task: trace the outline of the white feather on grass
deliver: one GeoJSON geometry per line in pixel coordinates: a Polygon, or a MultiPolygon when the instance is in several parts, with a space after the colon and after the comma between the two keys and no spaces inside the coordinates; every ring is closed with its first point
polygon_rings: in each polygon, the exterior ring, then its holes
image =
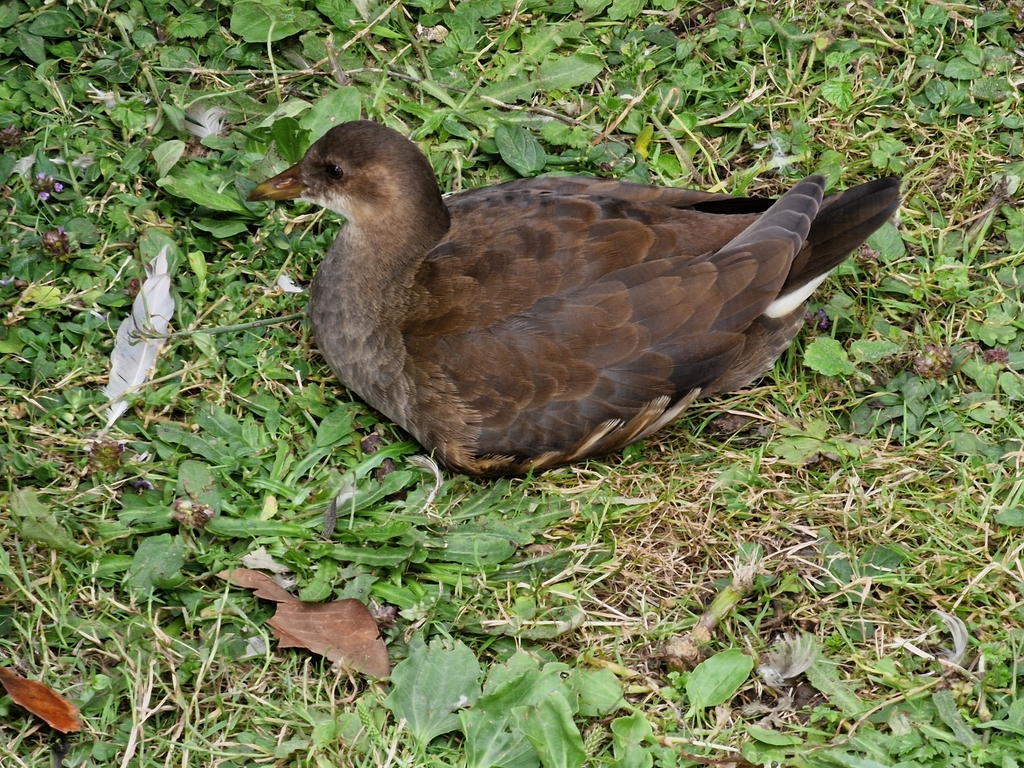
{"type": "Polygon", "coordinates": [[[225,111],[216,107],[207,109],[200,105],[189,108],[186,112],[185,129],[200,140],[209,136],[217,136],[224,130],[224,121],[225,111]]]}
{"type": "Polygon", "coordinates": [[[28,155],[21,158],[15,162],[12,168],[12,174],[25,175],[31,170],[36,160],[35,155],[28,155]]]}
{"type": "Polygon", "coordinates": [[[146,267],[147,277],[134,301],[131,314],[120,324],[111,356],[111,371],[108,385],[103,392],[112,400],[107,412],[107,422],[100,434],[105,434],[127,408],[124,397],[133,392],[148,379],[164,341],[174,309],[174,301],[170,293],[170,277],[167,258],[169,246],[164,246],[146,267]]]}

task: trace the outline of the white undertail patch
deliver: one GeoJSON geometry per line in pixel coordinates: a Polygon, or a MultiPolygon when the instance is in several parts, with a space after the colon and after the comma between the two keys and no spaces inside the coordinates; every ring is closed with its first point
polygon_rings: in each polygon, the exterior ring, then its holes
{"type": "Polygon", "coordinates": [[[827,278],[829,273],[825,273],[807,283],[777,299],[769,305],[763,314],[771,318],[777,318],[785,316],[797,309],[808,299],[819,285],[827,278]]]}

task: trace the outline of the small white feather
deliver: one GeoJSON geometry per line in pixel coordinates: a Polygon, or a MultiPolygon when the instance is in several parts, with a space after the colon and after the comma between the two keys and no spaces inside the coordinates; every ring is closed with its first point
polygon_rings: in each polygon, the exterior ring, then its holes
{"type": "Polygon", "coordinates": [[[108,384],[104,392],[112,402],[107,411],[107,422],[101,433],[106,433],[128,406],[123,399],[147,381],[163,344],[174,310],[174,301],[170,292],[170,277],[167,260],[168,246],[164,246],[146,268],[147,277],[134,301],[131,314],[120,324],[111,356],[111,371],[108,384]]]}
{"type": "Polygon", "coordinates": [[[432,475],[434,481],[433,486],[427,495],[423,508],[423,512],[429,511],[443,483],[443,476],[437,462],[429,456],[421,455],[416,455],[409,458],[409,462],[415,466],[426,471],[432,475]]]}
{"type": "Polygon", "coordinates": [[[829,273],[825,273],[771,303],[763,314],[771,318],[782,317],[789,314],[801,306],[813,293],[816,288],[828,277],[829,273]]]}
{"type": "Polygon", "coordinates": [[[952,636],[954,646],[952,650],[947,649],[938,654],[942,658],[955,664],[960,665],[966,654],[969,642],[969,633],[964,622],[957,617],[939,610],[933,611],[944,623],[952,636]]]}
{"type": "MultiPolygon", "coordinates": [[[[282,274],[279,277],[274,287],[285,293],[296,294],[301,293],[305,290],[301,286],[297,285],[288,275],[282,274]]],[[[274,289],[267,289],[268,293],[274,289]]]]}
{"type": "Polygon", "coordinates": [[[35,154],[31,155],[26,155],[15,162],[12,168],[12,174],[25,175],[31,170],[35,162],[35,154]]]}
{"type": "Polygon", "coordinates": [[[208,109],[198,105],[187,110],[185,124],[187,131],[200,140],[209,136],[216,136],[223,132],[225,111],[217,107],[208,109]]]}

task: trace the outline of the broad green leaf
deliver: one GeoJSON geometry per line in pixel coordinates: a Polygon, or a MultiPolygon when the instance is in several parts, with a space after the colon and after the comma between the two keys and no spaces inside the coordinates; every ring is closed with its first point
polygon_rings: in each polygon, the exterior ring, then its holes
{"type": "Polygon", "coordinates": [[[823,452],[829,450],[831,444],[816,438],[805,436],[787,436],[770,444],[770,452],[779,457],[786,463],[796,466],[801,466],[817,460],[823,452]]]}
{"type": "Polygon", "coordinates": [[[250,212],[235,196],[218,191],[218,179],[211,177],[200,167],[195,164],[176,169],[174,173],[157,181],[157,185],[175,196],[190,200],[194,203],[211,209],[250,216],[250,212]]]}
{"type": "Polygon", "coordinates": [[[906,249],[901,236],[895,226],[891,222],[887,222],[867,239],[868,246],[878,252],[883,261],[888,262],[901,258],[905,255],[906,249]]]}
{"type": "Polygon", "coordinates": [[[251,43],[261,43],[274,42],[314,27],[321,21],[315,13],[304,11],[288,0],[239,0],[233,7],[230,24],[230,31],[251,43]]]}
{"type": "Polygon", "coordinates": [[[974,381],[982,392],[994,394],[996,390],[998,382],[998,376],[1001,366],[994,364],[987,364],[976,358],[972,358],[965,361],[961,366],[960,370],[974,381]]]}
{"type": "Polygon", "coordinates": [[[157,164],[158,172],[158,178],[162,178],[166,176],[182,156],[186,147],[185,143],[179,140],[169,140],[163,142],[153,149],[153,157],[157,164]]]}
{"type": "Polygon", "coordinates": [[[20,336],[19,329],[15,327],[6,329],[6,338],[0,338],[0,354],[7,355],[16,355],[20,353],[24,346],[24,342],[21,341],[20,336]]]}
{"type": "Polygon", "coordinates": [[[885,340],[858,340],[851,344],[850,350],[855,360],[862,362],[874,363],[899,351],[900,347],[895,343],[885,340]]]}
{"type": "Polygon", "coordinates": [[[650,768],[653,764],[653,757],[649,751],[643,747],[644,742],[653,736],[653,728],[640,711],[632,715],[618,718],[612,721],[610,728],[612,733],[614,755],[616,760],[614,768],[650,768]]]}
{"type": "Polygon", "coordinates": [[[574,722],[569,704],[560,692],[555,692],[533,706],[515,708],[514,713],[518,726],[527,736],[539,756],[544,768],[579,768],[585,763],[587,756],[580,733],[574,722]]]}
{"type": "Polygon", "coordinates": [[[16,0],[12,0],[0,6],[0,29],[5,29],[14,25],[18,19],[19,11],[24,9],[16,0]]]}
{"type": "Polygon", "coordinates": [[[529,80],[525,75],[515,75],[502,81],[486,86],[479,91],[480,95],[503,103],[510,103],[520,99],[525,99],[531,96],[541,87],[540,83],[529,80]]]}
{"type": "Polygon", "coordinates": [[[926,84],[924,92],[926,97],[931,104],[938,105],[943,103],[949,95],[949,90],[943,80],[933,79],[926,84]]]}
{"type": "Polygon", "coordinates": [[[983,75],[982,69],[963,58],[955,58],[946,63],[944,72],[945,76],[952,79],[963,80],[973,80],[983,75]]]}
{"type": "MultiPolygon", "coordinates": [[[[836,707],[847,717],[856,717],[866,708],[863,702],[846,683],[839,678],[838,668],[834,662],[819,656],[806,671],[808,682],[828,699],[831,704],[836,707]]],[[[834,570],[834,566],[837,561],[833,560],[829,570],[834,570]]]]}
{"type": "Polygon", "coordinates": [[[208,218],[193,220],[192,222],[196,228],[208,232],[214,237],[220,239],[226,239],[242,233],[248,230],[246,223],[237,219],[220,220],[208,218]]]}
{"type": "Polygon", "coordinates": [[[76,217],[67,221],[65,228],[66,232],[82,245],[94,245],[99,241],[101,236],[99,231],[90,219],[83,217],[76,217]]]}
{"type": "Polygon", "coordinates": [[[611,4],[612,0],[575,0],[581,11],[583,18],[588,18],[596,15],[602,12],[607,6],[611,4]]]}
{"type": "Polygon", "coordinates": [[[503,562],[515,554],[519,544],[528,544],[530,536],[525,537],[518,531],[510,526],[489,521],[480,523],[465,523],[452,530],[445,533],[442,546],[429,552],[429,559],[443,562],[467,564],[478,568],[503,562]]]}
{"type": "Polygon", "coordinates": [[[30,34],[46,38],[67,38],[78,32],[79,22],[75,16],[65,9],[58,8],[43,11],[36,16],[28,26],[28,30],[30,34]]]}
{"type": "Polygon", "coordinates": [[[180,570],[184,563],[185,546],[181,537],[168,534],[145,537],[138,547],[125,581],[129,589],[137,595],[144,597],[151,595],[156,589],[174,588],[185,579],[180,570]]]}
{"type": "Polygon", "coordinates": [[[338,407],[320,422],[316,432],[315,443],[316,447],[325,447],[339,442],[353,433],[353,413],[348,407],[338,407]]]}
{"type": "Polygon", "coordinates": [[[644,4],[644,0],[615,0],[608,12],[608,17],[613,20],[620,21],[633,18],[637,16],[643,8],[644,4]]]}
{"type": "Polygon", "coordinates": [[[166,26],[167,34],[171,37],[177,39],[203,38],[216,24],[216,19],[209,14],[191,11],[172,19],[166,26]]]}
{"type": "Polygon", "coordinates": [[[541,87],[546,91],[565,90],[592,82],[604,68],[604,63],[598,56],[583,54],[572,55],[560,57],[552,61],[546,62],[540,66],[537,74],[541,87]]]}
{"type": "Polygon", "coordinates": [[[528,130],[516,124],[502,123],[495,131],[495,141],[503,161],[524,177],[532,176],[544,168],[547,158],[545,151],[538,141],[528,130]]]}
{"type": "Polygon", "coordinates": [[[973,749],[981,744],[980,739],[967,724],[958,709],[951,690],[948,688],[932,693],[932,700],[935,705],[939,715],[943,722],[952,729],[958,741],[964,746],[973,749]]]}
{"type": "Polygon", "coordinates": [[[565,664],[550,663],[541,668],[539,660],[526,651],[519,651],[505,663],[491,667],[484,686],[483,695],[474,709],[507,712],[517,706],[528,706],[544,698],[563,684],[562,675],[569,670],[565,664]]]}
{"type": "Polygon", "coordinates": [[[383,704],[394,713],[396,719],[405,719],[408,729],[423,748],[435,737],[459,728],[459,718],[456,712],[472,705],[480,695],[481,668],[472,651],[458,640],[452,647],[445,647],[440,640],[434,640],[430,644],[419,647],[395,667],[391,675],[392,691],[383,704]]]}
{"type": "Polygon", "coordinates": [[[748,735],[760,742],[774,746],[795,746],[803,743],[799,737],[762,727],[755,724],[747,724],[746,729],[748,735]]]}
{"type": "Polygon", "coordinates": [[[921,26],[934,27],[942,27],[948,20],[948,15],[945,9],[940,6],[934,5],[927,5],[922,10],[920,20],[921,26]]]}
{"type": "MultiPolygon", "coordinates": [[[[97,60],[90,70],[90,75],[101,78],[109,83],[128,83],[135,77],[139,67],[139,61],[130,51],[122,50],[118,55],[104,58],[97,60]]],[[[134,120],[140,124],[136,127],[141,128],[144,120],[139,102],[135,101],[118,102],[111,112],[114,118],[123,125],[134,120]]]]}
{"type": "Polygon", "coordinates": [[[1012,83],[1004,76],[988,76],[975,79],[971,85],[971,93],[977,100],[992,102],[1002,102],[1011,96],[1015,92],[1012,83]]]}
{"type": "Polygon", "coordinates": [[[167,232],[157,227],[146,227],[139,242],[139,255],[145,263],[150,263],[166,247],[168,251],[168,260],[169,268],[173,271],[180,262],[180,250],[177,243],[167,232]]]}
{"type": "Polygon", "coordinates": [[[998,388],[1008,400],[1019,402],[1024,400],[1024,381],[1019,373],[1008,371],[1004,371],[998,375],[998,388]]]}
{"type": "Polygon", "coordinates": [[[540,60],[560,46],[568,38],[575,38],[581,36],[584,31],[583,23],[576,21],[564,21],[556,24],[543,24],[535,26],[522,39],[523,53],[536,60],[540,60]]]}
{"type": "Polygon", "coordinates": [[[219,513],[221,507],[220,489],[208,464],[194,460],[188,459],[183,461],[179,469],[179,490],[181,495],[187,497],[196,503],[201,504],[219,513]]]}
{"type": "Polygon", "coordinates": [[[21,303],[28,308],[53,309],[60,306],[62,302],[62,298],[60,290],[56,287],[52,285],[46,285],[32,284],[25,288],[21,296],[21,303]]]}
{"type": "Polygon", "coordinates": [[[42,37],[28,33],[27,31],[16,28],[12,38],[17,44],[22,53],[35,64],[43,64],[46,60],[46,53],[44,41],[42,37]]]}
{"type": "Polygon", "coordinates": [[[482,710],[475,708],[460,712],[460,726],[466,735],[466,768],[536,768],[539,764],[539,756],[525,733],[517,727],[513,727],[514,717],[511,710],[503,712],[497,709],[482,710]]]}
{"type": "Polygon", "coordinates": [[[1007,408],[1001,404],[993,400],[989,400],[969,406],[966,410],[966,415],[974,421],[987,426],[993,426],[1007,419],[1009,413],[1007,408]]]}
{"type": "Polygon", "coordinates": [[[821,90],[822,97],[831,104],[842,110],[847,110],[852,106],[854,98],[852,82],[847,78],[841,78],[837,77],[828,80],[822,85],[821,90]]]}
{"type": "Polygon", "coordinates": [[[742,684],[747,680],[754,665],[753,659],[739,649],[731,649],[719,653],[705,660],[692,671],[686,681],[686,692],[690,702],[690,716],[699,710],[722,704],[731,699],[742,684]]]}
{"type": "Polygon", "coordinates": [[[303,112],[312,108],[312,104],[303,100],[294,98],[286,101],[275,109],[272,113],[263,119],[256,127],[261,128],[271,128],[277,120],[286,117],[295,117],[303,112]]]}
{"type": "Polygon", "coordinates": [[[876,545],[868,549],[860,558],[860,574],[874,577],[894,572],[900,568],[906,560],[906,554],[894,546],[876,545]]]}
{"type": "Polygon", "coordinates": [[[310,144],[319,139],[332,127],[339,124],[360,119],[361,115],[361,103],[358,89],[352,86],[345,86],[334,89],[315,103],[312,109],[299,120],[299,125],[310,132],[310,144]]]}
{"type": "Polygon", "coordinates": [[[988,346],[995,347],[1011,344],[1016,337],[1017,331],[1013,324],[1015,319],[1006,314],[1001,308],[992,308],[988,312],[984,323],[973,320],[969,321],[967,327],[969,332],[988,346]]]}
{"type": "Polygon", "coordinates": [[[540,670],[538,660],[525,651],[519,651],[504,664],[493,666],[484,685],[484,693],[472,708],[459,714],[466,740],[467,768],[491,768],[496,765],[505,768],[532,768],[540,763],[537,753],[521,728],[514,712],[521,708],[531,708],[565,686],[562,676],[567,668],[563,664],[549,663],[540,670]]]}
{"type": "Polygon", "coordinates": [[[39,499],[34,489],[26,488],[15,491],[10,497],[10,511],[13,528],[25,539],[36,542],[52,549],[73,554],[81,554],[87,551],[87,547],[77,543],[61,527],[54,512],[39,499]]]}
{"type": "Polygon", "coordinates": [[[805,349],[804,364],[819,373],[829,376],[850,375],[857,369],[849,359],[841,344],[834,339],[827,337],[818,337],[805,349]]]}
{"type": "Polygon", "coordinates": [[[206,532],[228,539],[252,538],[266,538],[277,539],[288,538],[311,539],[315,536],[313,532],[297,524],[284,521],[272,520],[264,520],[256,518],[235,518],[224,515],[219,515],[206,522],[204,528],[206,532]]]}
{"type": "Polygon", "coordinates": [[[308,131],[301,127],[298,121],[291,117],[284,117],[276,120],[273,124],[271,130],[278,152],[288,163],[293,164],[299,162],[310,144],[308,131]]]}
{"type": "Polygon", "coordinates": [[[581,717],[597,717],[605,715],[623,705],[622,687],[617,677],[608,669],[587,670],[577,668],[570,673],[566,681],[571,691],[576,697],[574,709],[581,717]]]}
{"type": "Polygon", "coordinates": [[[0,184],[6,184],[11,175],[18,160],[13,152],[6,152],[0,155],[0,184]]]}
{"type": "Polygon", "coordinates": [[[364,10],[368,9],[367,4],[358,5],[350,0],[315,0],[314,4],[318,11],[340,29],[350,29],[353,22],[363,23],[367,17],[359,12],[360,7],[364,10]]]}
{"type": "Polygon", "coordinates": [[[1001,511],[995,515],[995,522],[999,525],[1010,527],[1024,527],[1024,507],[1017,506],[1013,508],[1001,511]]]}

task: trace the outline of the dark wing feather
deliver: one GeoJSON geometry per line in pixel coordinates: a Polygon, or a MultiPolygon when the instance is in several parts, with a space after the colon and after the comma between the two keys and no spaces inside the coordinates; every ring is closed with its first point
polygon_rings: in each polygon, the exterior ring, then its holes
{"type": "MultiPolygon", "coordinates": [[[[820,184],[806,183],[817,190],[817,199],[799,185],[763,216],[720,216],[663,204],[658,198],[698,202],[721,197],[678,191],[583,180],[541,180],[545,184],[512,183],[451,199],[452,231],[428,256],[415,280],[415,298],[403,330],[410,362],[449,381],[473,422],[473,450],[480,455],[515,455],[522,445],[537,453],[568,451],[608,422],[628,422],[657,398],[670,403],[722,376],[743,344],[744,329],[776,298],[820,200],[820,184]],[[594,185],[606,187],[609,193],[594,197],[594,185]],[[587,186],[589,197],[580,197],[580,186],[587,186]],[[634,201],[645,195],[657,202],[634,201]],[[461,244],[473,243],[472,253],[461,244]]],[[[412,377],[430,386],[429,378],[414,370],[412,377]]]]}

